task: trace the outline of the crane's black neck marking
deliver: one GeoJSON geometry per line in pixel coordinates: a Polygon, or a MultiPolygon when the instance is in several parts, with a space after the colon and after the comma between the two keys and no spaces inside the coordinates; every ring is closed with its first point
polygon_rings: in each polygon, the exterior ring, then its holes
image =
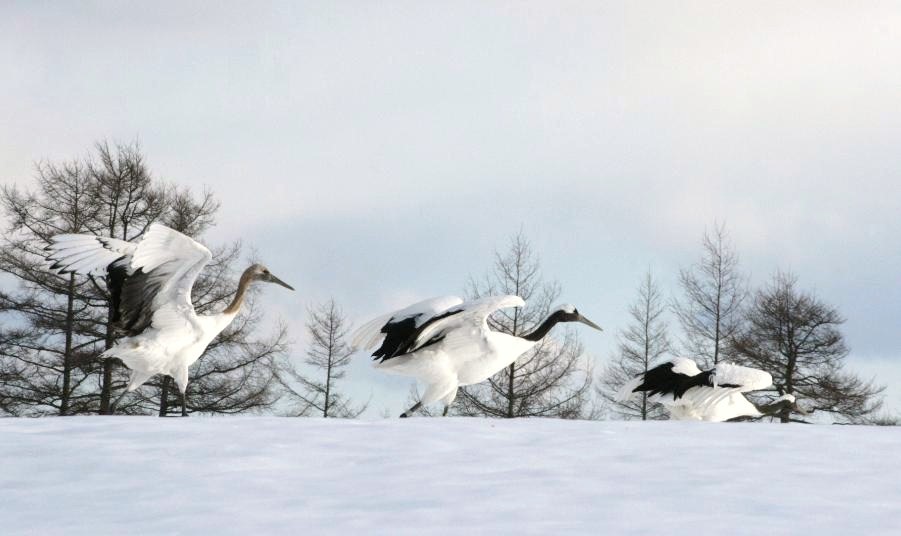
{"type": "Polygon", "coordinates": [[[562,310],[558,310],[551,314],[537,327],[530,333],[527,334],[521,337],[532,342],[537,342],[544,338],[557,323],[567,320],[567,313],[562,310]]]}

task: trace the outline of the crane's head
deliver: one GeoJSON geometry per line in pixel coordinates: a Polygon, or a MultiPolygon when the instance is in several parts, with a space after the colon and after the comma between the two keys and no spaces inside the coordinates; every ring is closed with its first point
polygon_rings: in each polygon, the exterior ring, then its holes
{"type": "Polygon", "coordinates": [[[590,320],[580,314],[576,307],[570,304],[565,304],[557,307],[551,315],[558,322],[580,322],[600,331],[602,331],[602,328],[590,320]]]}
{"type": "Polygon", "coordinates": [[[249,277],[251,281],[258,281],[278,284],[293,291],[295,289],[278,278],[271,273],[268,268],[261,264],[252,264],[245,272],[245,276],[249,277]]]}

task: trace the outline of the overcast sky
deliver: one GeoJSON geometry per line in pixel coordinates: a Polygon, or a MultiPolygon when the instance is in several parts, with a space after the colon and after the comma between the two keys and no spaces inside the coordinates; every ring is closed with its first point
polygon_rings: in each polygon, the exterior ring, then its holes
{"type": "MultiPolygon", "coordinates": [[[[212,245],[241,237],[275,273],[299,289],[293,294],[267,288],[263,299],[273,323],[280,315],[290,323],[301,355],[305,306],[334,296],[356,323],[412,300],[460,291],[466,279],[489,268],[494,250],[522,227],[541,255],[545,273],[563,285],[563,298],[608,330],[583,336],[598,364],[609,358],[642,272],[650,268],[670,293],[678,269],[697,260],[701,235],[716,219],[726,222],[753,284],[764,283],[776,269],[790,270],[846,316],[851,368],[890,385],[889,404],[901,410],[901,4],[894,2],[668,2],[408,2],[251,3],[2,2],[0,16],[0,180],[29,187],[36,160],[60,161],[84,155],[96,140],[139,140],[156,176],[198,190],[209,186],[223,203],[218,227],[204,238],[212,245]]],[[[410,382],[380,375],[360,356],[346,382],[352,392],[398,414],[410,382]]]]}

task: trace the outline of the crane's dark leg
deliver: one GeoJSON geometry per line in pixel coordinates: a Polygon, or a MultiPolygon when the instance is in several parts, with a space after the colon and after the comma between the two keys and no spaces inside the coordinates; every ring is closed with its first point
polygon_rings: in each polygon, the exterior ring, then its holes
{"type": "Polygon", "coordinates": [[[186,396],[187,386],[184,391],[181,392],[182,412],[182,417],[187,417],[188,415],[186,405],[186,396]]]}
{"type": "Polygon", "coordinates": [[[410,416],[410,415],[421,407],[422,403],[422,401],[418,402],[412,407],[400,415],[400,418],[406,418],[410,416]]]}
{"type": "Polygon", "coordinates": [[[442,417],[446,417],[449,411],[449,409],[450,405],[446,405],[442,413],[442,417]]]}

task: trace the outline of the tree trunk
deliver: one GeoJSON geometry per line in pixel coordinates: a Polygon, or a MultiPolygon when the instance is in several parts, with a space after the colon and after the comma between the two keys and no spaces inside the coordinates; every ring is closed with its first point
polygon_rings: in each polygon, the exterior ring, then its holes
{"type": "MultiPolygon", "coordinates": [[[[103,360],[103,374],[101,387],[100,408],[99,414],[103,415],[111,415],[110,408],[112,385],[113,360],[110,357],[103,360]]],[[[105,350],[112,348],[114,340],[113,323],[113,318],[114,312],[110,303],[106,329],[105,350]]]]}
{"type": "Polygon", "coordinates": [[[70,273],[68,285],[67,309],[65,325],[65,344],[63,370],[63,380],[61,401],[59,414],[63,416],[69,414],[70,399],[72,356],[74,317],[74,303],[75,273],[70,273]]]}

